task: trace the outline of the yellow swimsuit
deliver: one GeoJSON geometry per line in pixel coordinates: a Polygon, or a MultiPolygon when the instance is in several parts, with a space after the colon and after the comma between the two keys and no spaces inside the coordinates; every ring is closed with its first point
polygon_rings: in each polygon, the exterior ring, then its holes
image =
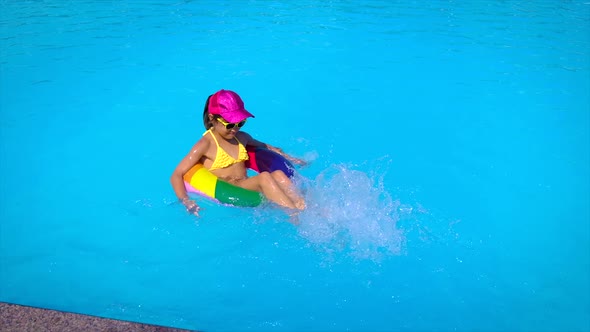
{"type": "Polygon", "coordinates": [[[215,136],[211,130],[209,130],[203,134],[203,136],[210,132],[217,146],[217,153],[212,165],[209,170],[211,171],[223,168],[225,168],[237,163],[246,161],[249,159],[248,154],[245,147],[236,137],[236,141],[238,142],[238,149],[239,151],[237,160],[235,159],[226,152],[219,144],[215,136]]]}

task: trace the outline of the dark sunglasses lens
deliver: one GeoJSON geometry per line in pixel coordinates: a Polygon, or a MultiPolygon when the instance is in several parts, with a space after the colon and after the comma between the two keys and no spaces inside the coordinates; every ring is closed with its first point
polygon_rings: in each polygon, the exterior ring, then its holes
{"type": "Polygon", "coordinates": [[[227,130],[230,130],[237,126],[239,128],[241,128],[246,122],[245,120],[238,123],[230,123],[225,126],[227,130]]]}

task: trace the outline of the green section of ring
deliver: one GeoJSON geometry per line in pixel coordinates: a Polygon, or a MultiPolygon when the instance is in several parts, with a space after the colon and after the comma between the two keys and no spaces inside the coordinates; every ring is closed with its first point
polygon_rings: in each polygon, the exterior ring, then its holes
{"type": "Polygon", "coordinates": [[[219,200],[221,203],[244,207],[252,207],[257,206],[261,204],[262,200],[261,194],[259,192],[253,191],[238,187],[224,181],[218,179],[215,190],[215,198],[219,200]]]}

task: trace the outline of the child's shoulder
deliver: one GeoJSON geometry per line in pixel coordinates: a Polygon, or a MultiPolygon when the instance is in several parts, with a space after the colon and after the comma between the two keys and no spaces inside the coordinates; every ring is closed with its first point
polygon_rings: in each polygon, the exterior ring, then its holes
{"type": "Polygon", "coordinates": [[[214,140],[213,133],[209,131],[207,131],[202,135],[196,143],[196,145],[198,145],[202,147],[208,147],[213,140],[214,140]]]}
{"type": "Polygon", "coordinates": [[[252,137],[251,135],[246,132],[242,131],[238,131],[240,132],[237,132],[236,136],[239,138],[251,139],[252,137]]]}
{"type": "Polygon", "coordinates": [[[243,144],[247,144],[252,138],[252,136],[246,132],[240,131],[236,134],[237,139],[241,141],[243,144]]]}

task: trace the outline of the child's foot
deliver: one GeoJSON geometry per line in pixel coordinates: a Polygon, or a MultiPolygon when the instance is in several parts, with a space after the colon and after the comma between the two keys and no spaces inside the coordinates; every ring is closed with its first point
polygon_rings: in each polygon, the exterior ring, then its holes
{"type": "Polygon", "coordinates": [[[305,201],[302,199],[295,202],[295,207],[299,210],[304,210],[306,207],[305,201]]]}

